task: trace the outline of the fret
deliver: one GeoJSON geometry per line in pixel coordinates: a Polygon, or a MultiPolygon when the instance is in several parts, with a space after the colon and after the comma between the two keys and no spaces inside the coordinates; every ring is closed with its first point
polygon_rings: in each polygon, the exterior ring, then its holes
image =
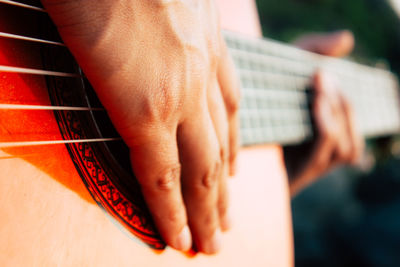
{"type": "Polygon", "coordinates": [[[397,78],[389,71],[378,69],[341,59],[337,59],[319,55],[273,41],[265,39],[254,39],[244,38],[235,34],[224,32],[224,36],[240,77],[242,89],[242,98],[240,114],[242,137],[242,143],[245,145],[274,142],[285,144],[293,144],[312,138],[312,130],[306,90],[310,85],[312,76],[316,70],[321,69],[334,75],[340,84],[338,86],[353,106],[359,130],[367,137],[396,133],[400,131],[400,112],[398,85],[397,78]]]}
{"type": "Polygon", "coordinates": [[[242,87],[247,88],[274,88],[284,89],[303,90],[307,88],[310,84],[310,76],[305,77],[301,76],[297,76],[293,74],[286,73],[266,72],[268,71],[263,72],[259,71],[243,69],[238,69],[238,75],[239,75],[242,87]]]}
{"type": "Polygon", "coordinates": [[[315,66],[311,64],[306,65],[300,62],[284,58],[281,58],[269,55],[263,54],[257,54],[253,52],[239,50],[234,48],[230,48],[230,52],[235,63],[238,69],[253,70],[267,72],[275,72],[280,73],[284,72],[290,74],[309,77],[315,70],[315,66]]]}
{"type": "Polygon", "coordinates": [[[276,143],[285,145],[286,144],[291,144],[304,142],[304,141],[309,139],[310,136],[312,136],[311,129],[311,125],[295,124],[288,125],[277,125],[273,127],[268,126],[264,127],[248,128],[241,128],[241,145],[251,145],[263,143],[276,143]]]}
{"type": "MultiPolygon", "coordinates": [[[[244,112],[240,114],[241,118],[249,120],[250,125],[257,124],[261,126],[274,125],[286,124],[295,123],[305,123],[305,124],[309,123],[308,116],[308,110],[304,109],[303,110],[295,108],[292,109],[288,108],[281,108],[269,109],[269,112],[260,112],[261,109],[255,108],[253,109],[248,109],[244,112]]],[[[244,122],[242,127],[245,128],[248,123],[244,122]]]]}
{"type": "Polygon", "coordinates": [[[261,88],[256,89],[252,88],[245,88],[242,92],[242,99],[243,99],[241,107],[242,109],[253,108],[266,109],[270,109],[276,107],[302,107],[307,108],[308,104],[307,93],[304,91],[287,90],[283,90],[268,88],[261,88]],[[250,104],[247,102],[251,102],[250,104]]]}
{"type": "Polygon", "coordinates": [[[251,71],[263,73],[275,73],[303,77],[311,77],[314,72],[319,68],[323,69],[339,76],[345,79],[365,81],[367,80],[384,78],[385,79],[389,78],[388,73],[382,70],[371,68],[344,60],[337,60],[332,58],[319,56],[320,57],[309,57],[303,61],[299,61],[292,59],[284,58],[263,54],[256,54],[255,52],[243,51],[230,47],[230,51],[238,69],[241,71],[251,71]]]}
{"type": "Polygon", "coordinates": [[[272,40],[264,41],[268,39],[245,38],[241,35],[235,33],[229,32],[224,32],[224,36],[227,43],[228,47],[236,48],[242,50],[254,52],[257,54],[269,55],[284,58],[288,58],[292,60],[296,60],[303,61],[304,57],[314,56],[317,57],[319,56],[297,48],[281,44],[281,43],[272,40]]]}

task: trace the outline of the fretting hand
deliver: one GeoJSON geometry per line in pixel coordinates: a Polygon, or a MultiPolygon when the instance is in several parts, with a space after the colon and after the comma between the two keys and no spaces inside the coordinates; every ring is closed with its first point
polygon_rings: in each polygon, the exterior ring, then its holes
{"type": "MultiPolygon", "coordinates": [[[[313,115],[316,126],[316,138],[310,145],[285,148],[285,155],[289,174],[291,195],[294,195],[306,186],[314,181],[319,177],[339,164],[354,164],[358,162],[363,150],[364,143],[362,138],[356,128],[353,111],[351,105],[340,90],[340,85],[331,74],[320,71],[314,75],[313,85],[315,96],[312,103],[313,109],[313,115]]],[[[310,51],[325,55],[339,57],[347,55],[353,48],[354,42],[354,38],[350,32],[344,31],[327,34],[317,34],[307,35],[303,37],[296,42],[297,46],[310,51]]]]}
{"type": "Polygon", "coordinates": [[[220,229],[224,230],[229,227],[226,181],[229,171],[233,172],[237,148],[238,132],[237,114],[239,98],[238,84],[233,70],[233,66],[220,32],[216,7],[211,0],[192,1],[170,0],[133,0],[117,1],[95,0],[41,0],[55,23],[65,43],[72,52],[90,81],[118,131],[130,149],[132,165],[153,218],[161,235],[167,244],[179,250],[186,251],[190,249],[193,241],[199,251],[206,253],[215,253],[220,247],[220,229]]]}

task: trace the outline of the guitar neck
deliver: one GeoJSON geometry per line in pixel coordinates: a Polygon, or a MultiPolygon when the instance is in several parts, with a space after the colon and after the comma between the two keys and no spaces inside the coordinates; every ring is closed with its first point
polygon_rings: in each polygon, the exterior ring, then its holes
{"type": "Polygon", "coordinates": [[[308,90],[312,76],[318,70],[324,70],[333,74],[338,81],[341,89],[354,108],[357,127],[365,137],[373,137],[397,133],[400,129],[400,113],[398,89],[398,82],[396,76],[388,71],[370,67],[346,60],[333,58],[319,55],[277,42],[266,39],[251,39],[229,32],[224,32],[225,39],[236,66],[240,78],[242,89],[242,99],[240,112],[241,126],[241,140],[243,145],[266,143],[295,144],[300,143],[312,138],[313,132],[309,107],[308,90]]]}

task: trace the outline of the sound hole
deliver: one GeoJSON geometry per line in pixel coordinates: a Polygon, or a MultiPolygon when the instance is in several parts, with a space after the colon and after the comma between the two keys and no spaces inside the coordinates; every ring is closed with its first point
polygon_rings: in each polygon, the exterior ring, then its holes
{"type": "MultiPolygon", "coordinates": [[[[122,140],[113,142],[66,144],[67,148],[75,166],[87,188],[97,203],[130,231],[151,247],[162,250],[165,246],[156,230],[142,195],[139,184],[135,178],[130,165],[128,149],[122,140]]],[[[66,48],[55,47],[46,45],[42,49],[43,64],[45,69],[66,69],[81,74],[82,78],[67,78],[47,76],[46,80],[52,105],[61,106],[103,107],[90,84],[66,48]]],[[[82,112],[78,111],[55,111],[54,113],[62,135],[65,140],[117,137],[117,133],[105,111],[82,112]]],[[[40,25],[43,25],[43,31],[52,36],[52,40],[59,40],[56,29],[47,16],[40,19],[40,25]]]]}

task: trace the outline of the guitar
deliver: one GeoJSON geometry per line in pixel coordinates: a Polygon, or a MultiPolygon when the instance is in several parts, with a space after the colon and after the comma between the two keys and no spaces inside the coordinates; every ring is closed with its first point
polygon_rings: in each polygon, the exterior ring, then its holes
{"type": "MultiPolygon", "coordinates": [[[[393,75],[385,71],[361,66],[353,63],[324,58],[273,42],[257,39],[246,39],[230,32],[225,33],[226,40],[237,65],[243,88],[243,100],[241,113],[242,127],[242,143],[247,146],[239,153],[238,175],[230,181],[231,203],[235,223],[232,230],[224,235],[223,251],[214,256],[197,255],[188,257],[164,246],[152,224],[128,164],[123,160],[124,148],[87,82],[64,46],[60,42],[46,13],[36,1],[17,1],[0,0],[0,70],[1,74],[0,87],[0,216],[0,261],[8,266],[31,265],[84,265],[203,266],[241,266],[245,264],[253,266],[292,266],[293,259],[288,186],[283,166],[281,149],[276,145],[252,145],[274,143],[298,143],[313,137],[307,105],[307,92],[304,88],[316,67],[323,64],[334,70],[353,86],[358,80],[357,89],[367,83],[370,96],[357,97],[356,114],[374,115],[383,104],[386,113],[360,127],[367,136],[394,133],[399,129],[397,94],[397,83],[393,75]],[[367,102],[376,103],[376,109],[361,109],[367,102]],[[376,101],[377,92],[385,92],[385,101],[376,101]],[[352,76],[361,73],[365,76],[352,76]]],[[[249,1],[237,1],[245,21],[256,21],[257,17],[249,1]]],[[[222,18],[223,24],[230,30],[238,30],[240,26],[232,22],[233,12],[230,18],[222,18]]],[[[257,31],[252,27],[247,31],[256,37],[257,31]]]]}

